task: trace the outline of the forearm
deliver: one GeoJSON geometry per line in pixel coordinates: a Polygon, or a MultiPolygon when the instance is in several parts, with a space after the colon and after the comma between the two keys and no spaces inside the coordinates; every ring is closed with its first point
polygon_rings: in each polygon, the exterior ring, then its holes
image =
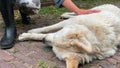
{"type": "Polygon", "coordinates": [[[81,9],[76,6],[71,0],[64,0],[62,4],[62,5],[73,12],[75,12],[77,15],[82,14],[88,14],[100,12],[100,10],[91,10],[81,9]]]}
{"type": "Polygon", "coordinates": [[[62,4],[63,6],[72,11],[76,13],[77,15],[80,10],[71,0],[64,0],[64,2],[62,4]]]}

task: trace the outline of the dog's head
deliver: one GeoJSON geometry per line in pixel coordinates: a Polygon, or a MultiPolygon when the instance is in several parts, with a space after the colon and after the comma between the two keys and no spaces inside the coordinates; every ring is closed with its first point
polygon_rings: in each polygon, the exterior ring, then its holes
{"type": "Polygon", "coordinates": [[[75,32],[72,33],[72,32],[68,34],[67,36],[70,41],[70,45],[77,49],[78,51],[80,51],[80,52],[92,53],[92,46],[91,43],[89,42],[83,33],[78,30],[78,31],[76,31],[76,33],[75,32]],[[79,31],[79,32],[78,31],[79,31]]]}
{"type": "Polygon", "coordinates": [[[39,10],[41,6],[40,0],[16,0],[16,1],[22,12],[26,13],[35,14],[33,13],[38,13],[39,10]]]}
{"type": "Polygon", "coordinates": [[[76,52],[81,52],[92,53],[92,45],[88,39],[87,40],[87,35],[86,31],[89,31],[87,27],[82,25],[74,24],[75,25],[72,24],[67,26],[65,27],[67,28],[63,28],[65,32],[64,34],[62,31],[61,37],[59,34],[59,38],[60,37],[64,38],[60,40],[62,40],[62,43],[59,43],[62,44],[63,43],[64,45],[64,42],[67,43],[65,42],[69,43],[64,46],[67,46],[68,44],[68,47],[72,48],[72,46],[75,51],[74,52],[78,51],[76,52]]]}

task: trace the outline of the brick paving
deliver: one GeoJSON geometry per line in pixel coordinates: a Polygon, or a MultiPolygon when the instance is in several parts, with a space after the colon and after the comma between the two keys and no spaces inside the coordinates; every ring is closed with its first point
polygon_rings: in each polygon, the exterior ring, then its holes
{"type": "MultiPolygon", "coordinates": [[[[65,68],[65,66],[66,66],[64,61],[61,61],[55,56],[50,47],[46,47],[42,42],[36,41],[27,41],[21,42],[17,40],[16,41],[15,46],[13,48],[6,50],[0,50],[0,68],[35,68],[36,66],[37,65],[41,63],[47,63],[47,67],[46,68],[65,68]]],[[[80,67],[78,68],[120,68],[120,48],[117,53],[113,56],[105,59],[103,60],[95,60],[92,62],[88,64],[78,66],[80,67]]],[[[29,27],[33,28],[37,26],[38,26],[38,24],[34,24],[29,26],[28,25],[26,29],[26,26],[21,25],[17,25],[17,30],[18,34],[22,33],[31,28],[28,28],[29,27]]],[[[2,36],[4,31],[3,24],[1,22],[3,21],[0,21],[0,39],[2,36]]],[[[46,67],[38,67],[40,68],[44,68],[46,67]]],[[[1,17],[0,20],[2,20],[1,17]]],[[[42,20],[37,20],[40,21],[42,20]]]]}

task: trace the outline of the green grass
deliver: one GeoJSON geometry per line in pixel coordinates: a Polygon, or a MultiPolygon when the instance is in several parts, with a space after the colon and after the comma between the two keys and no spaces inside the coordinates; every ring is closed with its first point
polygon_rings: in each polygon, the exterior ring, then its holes
{"type": "Polygon", "coordinates": [[[91,8],[98,5],[105,4],[113,4],[119,2],[120,2],[120,0],[77,0],[75,1],[73,0],[76,5],[81,8],[87,8],[85,9],[90,8],[91,8]]]}
{"type": "Polygon", "coordinates": [[[67,11],[67,9],[63,8],[56,8],[58,7],[51,5],[53,6],[50,6],[42,7],[39,13],[40,17],[44,17],[48,19],[57,19],[62,13],[67,11]]]}
{"type": "Polygon", "coordinates": [[[41,61],[39,62],[38,63],[38,68],[59,68],[57,66],[53,66],[49,67],[47,62],[41,61]]]}
{"type": "Polygon", "coordinates": [[[46,62],[45,62],[42,61],[38,63],[38,67],[41,68],[47,68],[48,67],[46,62]]]}

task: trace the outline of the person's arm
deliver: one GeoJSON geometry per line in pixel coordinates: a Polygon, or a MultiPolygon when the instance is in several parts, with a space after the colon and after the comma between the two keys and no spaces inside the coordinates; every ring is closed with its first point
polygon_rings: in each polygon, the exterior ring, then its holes
{"type": "Polygon", "coordinates": [[[62,4],[63,6],[72,11],[79,15],[80,14],[89,14],[93,13],[100,12],[100,10],[91,10],[81,9],[76,6],[71,0],[64,0],[62,4]]]}

